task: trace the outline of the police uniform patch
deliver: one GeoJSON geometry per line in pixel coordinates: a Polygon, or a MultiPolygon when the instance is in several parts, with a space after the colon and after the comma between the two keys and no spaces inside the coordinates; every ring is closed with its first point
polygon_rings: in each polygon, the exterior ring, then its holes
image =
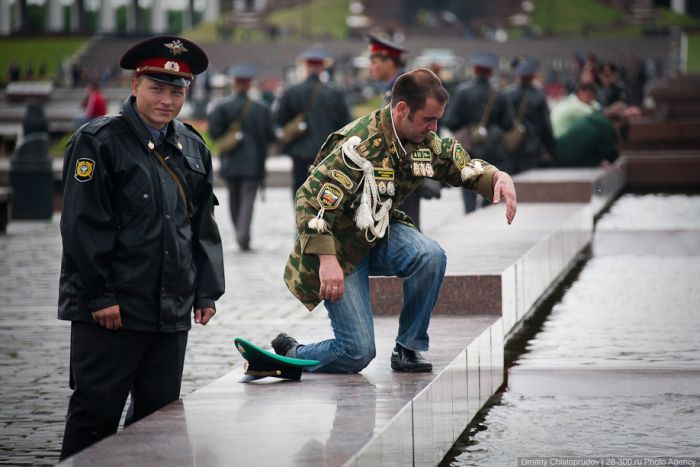
{"type": "Polygon", "coordinates": [[[76,163],[75,175],[75,179],[80,182],[85,182],[91,180],[93,176],[95,164],[94,160],[87,158],[79,158],[76,163]]]}
{"type": "Polygon", "coordinates": [[[333,169],[330,174],[332,178],[340,183],[346,190],[350,191],[353,189],[354,185],[353,181],[344,173],[341,170],[333,169]]]}
{"type": "Polygon", "coordinates": [[[335,209],[339,206],[342,199],[344,195],[340,188],[330,183],[325,183],[319,191],[317,198],[321,206],[326,210],[331,210],[335,209]]]}

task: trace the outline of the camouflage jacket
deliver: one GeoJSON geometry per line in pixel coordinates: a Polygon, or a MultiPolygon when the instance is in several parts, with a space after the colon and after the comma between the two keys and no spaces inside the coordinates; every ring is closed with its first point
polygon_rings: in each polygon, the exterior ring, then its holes
{"type": "MultiPolygon", "coordinates": [[[[420,144],[399,142],[392,123],[390,107],[386,106],[354,121],[329,136],[319,152],[310,171],[310,176],[297,192],[295,205],[297,232],[296,241],[285,268],[284,279],[291,292],[311,311],[322,300],[319,294],[320,283],[318,274],[319,254],[335,254],[345,274],[351,273],[379,240],[356,226],[355,214],[363,192],[364,174],[343,156],[342,144],[351,137],[358,136],[362,142],[356,146],[357,153],[372,163],[376,182],[383,201],[391,197],[395,207],[421,184],[423,175],[414,175],[415,165],[432,165],[432,170],[419,170],[422,174],[433,172],[431,178],[475,191],[489,199],[493,196],[492,179],[497,168],[483,161],[472,160],[453,137],[440,139],[435,133],[430,132],[420,144]],[[461,173],[466,168],[473,167],[475,162],[483,167],[483,174],[474,175],[463,181],[461,173]],[[322,232],[309,226],[309,222],[321,215],[328,228],[322,232]]],[[[390,223],[402,222],[413,226],[412,219],[393,207],[389,211],[390,223]]]]}

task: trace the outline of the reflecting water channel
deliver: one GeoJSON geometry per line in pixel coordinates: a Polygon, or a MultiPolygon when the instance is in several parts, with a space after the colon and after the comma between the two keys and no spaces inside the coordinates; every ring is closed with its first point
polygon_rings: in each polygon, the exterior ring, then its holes
{"type": "Polygon", "coordinates": [[[595,457],[600,463],[567,465],[658,465],[642,458],[676,458],[678,465],[700,465],[700,461],[684,460],[678,458],[700,458],[700,196],[658,195],[624,195],[597,223],[591,257],[508,370],[506,389],[485,414],[472,425],[443,464],[456,466],[489,465],[558,465],[553,457],[595,457]],[[527,463],[524,457],[540,457],[544,463],[527,463]],[[616,463],[603,463],[605,457],[617,457],[616,463]]]}

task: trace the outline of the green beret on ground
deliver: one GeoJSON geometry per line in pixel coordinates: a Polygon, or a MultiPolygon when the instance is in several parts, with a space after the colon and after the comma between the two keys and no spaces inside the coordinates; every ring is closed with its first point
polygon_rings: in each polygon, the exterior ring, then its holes
{"type": "Polygon", "coordinates": [[[254,345],[241,338],[236,338],[234,340],[236,347],[246,361],[244,368],[244,373],[247,377],[240,382],[248,382],[268,376],[286,379],[296,380],[300,380],[303,368],[321,364],[316,360],[297,359],[278,355],[254,345]]]}

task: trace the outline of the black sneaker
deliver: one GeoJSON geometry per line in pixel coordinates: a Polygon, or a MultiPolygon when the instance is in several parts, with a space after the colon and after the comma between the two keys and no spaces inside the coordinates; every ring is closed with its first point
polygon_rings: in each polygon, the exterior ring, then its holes
{"type": "Polygon", "coordinates": [[[423,357],[420,352],[407,349],[397,343],[391,355],[391,366],[393,370],[404,372],[432,372],[432,364],[423,357]]]}
{"type": "Polygon", "coordinates": [[[289,336],[285,333],[280,333],[271,341],[271,345],[274,350],[278,355],[287,356],[290,351],[296,348],[299,344],[295,339],[289,336]]]}

